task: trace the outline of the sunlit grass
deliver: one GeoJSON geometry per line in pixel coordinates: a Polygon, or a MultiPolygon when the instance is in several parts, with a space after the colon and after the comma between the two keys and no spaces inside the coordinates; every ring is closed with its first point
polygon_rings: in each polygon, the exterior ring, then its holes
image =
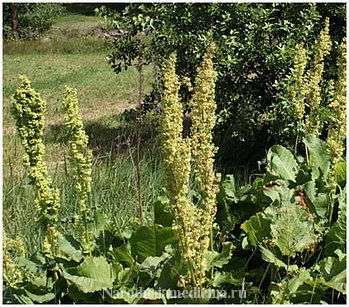
{"type": "MultiPolygon", "coordinates": [[[[65,85],[77,88],[82,116],[90,139],[90,146],[93,150],[93,181],[91,199],[93,204],[99,207],[107,215],[112,227],[130,224],[134,218],[138,191],[135,182],[135,168],[132,160],[136,150],[132,143],[126,146],[118,143],[120,139],[134,138],[135,129],[132,119],[125,120],[121,113],[125,110],[135,107],[139,102],[138,83],[139,73],[133,68],[119,74],[115,74],[105,59],[107,52],[106,45],[102,38],[90,35],[90,30],[102,24],[96,17],[74,15],[61,17],[51,30],[38,40],[4,42],[3,71],[3,151],[4,163],[3,167],[4,189],[3,207],[4,211],[4,226],[10,236],[23,238],[31,252],[39,246],[40,234],[36,219],[37,215],[34,205],[34,191],[28,180],[26,171],[22,164],[23,149],[17,135],[11,113],[12,96],[18,84],[18,75],[26,74],[32,82],[33,87],[43,96],[47,103],[45,137],[47,164],[55,185],[59,188],[61,197],[61,226],[63,231],[69,231],[69,223],[64,222],[72,215],[74,207],[74,182],[70,174],[66,147],[67,141],[64,136],[63,115],[61,108],[61,99],[65,85]],[[77,36],[76,33],[85,33],[85,36],[77,36]]],[[[152,218],[152,205],[162,187],[162,170],[158,146],[152,142],[146,144],[147,129],[141,128],[142,132],[140,169],[141,174],[142,201],[147,218],[152,218]]],[[[145,94],[151,90],[152,74],[151,67],[144,67],[144,80],[145,94]]],[[[155,128],[150,127],[152,134],[155,128]]]]}

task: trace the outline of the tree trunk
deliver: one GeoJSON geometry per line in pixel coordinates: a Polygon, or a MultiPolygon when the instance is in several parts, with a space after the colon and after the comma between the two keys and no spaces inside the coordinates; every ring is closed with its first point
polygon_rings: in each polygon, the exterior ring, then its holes
{"type": "Polygon", "coordinates": [[[17,39],[18,35],[18,20],[17,7],[15,3],[11,4],[11,11],[12,29],[12,33],[17,39]]]}

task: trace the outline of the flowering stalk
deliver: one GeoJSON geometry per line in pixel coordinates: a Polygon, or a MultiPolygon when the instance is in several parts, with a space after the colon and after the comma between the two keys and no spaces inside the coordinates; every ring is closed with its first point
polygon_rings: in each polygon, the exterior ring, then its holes
{"type": "Polygon", "coordinates": [[[63,101],[63,107],[65,114],[65,127],[69,140],[69,144],[70,160],[73,172],[74,182],[75,183],[74,187],[77,201],[76,200],[77,210],[75,220],[75,225],[82,241],[83,248],[86,253],[91,253],[93,246],[93,234],[89,225],[93,222],[88,204],[89,196],[91,191],[92,173],[92,151],[87,148],[88,142],[88,137],[85,132],[79,109],[77,94],[77,90],[67,87],[63,101]]]}
{"type": "Polygon", "coordinates": [[[209,248],[212,231],[213,222],[216,212],[216,196],[218,192],[218,182],[219,180],[214,171],[214,159],[215,149],[212,139],[212,130],[215,124],[215,113],[216,109],[215,98],[215,80],[216,74],[214,70],[212,58],[214,53],[215,45],[210,45],[199,68],[195,82],[194,93],[191,102],[191,117],[192,121],[191,132],[191,141],[192,157],[195,181],[199,192],[201,195],[201,200],[198,207],[199,215],[198,213],[201,230],[200,245],[198,255],[200,255],[198,266],[196,269],[200,274],[200,280],[204,281],[206,266],[204,256],[209,248]]]}
{"type": "Polygon", "coordinates": [[[57,247],[56,244],[59,232],[56,228],[58,220],[59,200],[59,193],[52,185],[52,181],[48,174],[47,166],[44,160],[45,154],[45,146],[43,142],[44,114],[46,107],[46,103],[32,87],[30,81],[24,76],[20,76],[20,85],[15,92],[12,112],[15,120],[18,133],[25,151],[24,160],[25,166],[29,167],[29,176],[36,189],[35,203],[39,211],[40,221],[43,227],[45,235],[43,246],[44,253],[49,257],[53,255],[57,247]]]}
{"type": "Polygon", "coordinates": [[[306,98],[306,102],[309,108],[309,113],[306,119],[306,131],[311,134],[319,135],[320,131],[319,116],[319,109],[321,101],[321,89],[320,85],[324,68],[324,58],[329,54],[331,47],[331,41],[329,33],[329,19],[326,17],[324,29],[321,32],[319,37],[315,45],[315,54],[313,66],[309,73],[308,80],[309,80],[307,94],[306,98]]]}
{"type": "Polygon", "coordinates": [[[330,152],[332,163],[330,173],[330,181],[335,187],[335,170],[338,163],[341,159],[344,152],[344,148],[343,141],[346,135],[346,40],[344,39],[341,44],[339,49],[338,70],[338,74],[334,89],[334,95],[333,100],[330,105],[330,108],[332,112],[332,122],[328,134],[327,142],[330,152]]]}
{"type": "Polygon", "coordinates": [[[306,50],[303,45],[296,45],[296,53],[294,59],[293,68],[291,74],[290,80],[290,84],[287,89],[286,97],[291,103],[294,109],[294,115],[298,123],[302,123],[304,120],[304,116],[305,108],[304,103],[306,91],[306,87],[304,81],[304,76],[305,68],[307,63],[307,59],[306,50]]]}
{"type": "MultiPolygon", "coordinates": [[[[195,213],[194,209],[191,205],[188,197],[189,191],[190,165],[190,141],[182,139],[183,123],[182,117],[183,115],[183,109],[178,97],[179,83],[175,70],[176,56],[172,54],[165,64],[163,70],[164,85],[163,98],[163,115],[161,123],[162,127],[162,140],[168,179],[168,186],[170,193],[172,203],[174,207],[175,223],[175,227],[181,250],[181,254],[189,266],[193,263],[193,257],[191,247],[195,240],[194,236],[195,232],[195,213]]],[[[192,273],[191,279],[195,284],[195,278],[192,273]]]]}
{"type": "Polygon", "coordinates": [[[171,201],[174,207],[175,223],[175,228],[180,246],[182,256],[190,271],[182,280],[182,286],[188,285],[196,287],[203,285],[206,279],[205,275],[206,269],[205,254],[209,248],[213,219],[216,211],[215,202],[218,189],[217,180],[213,170],[213,158],[215,149],[212,143],[211,131],[215,123],[215,114],[214,89],[215,75],[212,61],[213,45],[208,51],[198,72],[196,83],[195,93],[191,102],[192,110],[192,139],[183,139],[183,109],[178,97],[179,83],[175,71],[176,58],[173,54],[166,63],[163,70],[164,82],[163,101],[162,137],[171,201]],[[191,161],[193,164],[195,179],[202,196],[202,202],[196,207],[188,197],[191,168],[191,161]]]}

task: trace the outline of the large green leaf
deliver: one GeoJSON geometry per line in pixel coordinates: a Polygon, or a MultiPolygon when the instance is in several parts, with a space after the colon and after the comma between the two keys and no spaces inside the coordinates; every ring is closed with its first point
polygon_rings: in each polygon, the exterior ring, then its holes
{"type": "Polygon", "coordinates": [[[144,261],[147,257],[152,256],[161,256],[163,252],[166,245],[173,244],[175,241],[175,235],[173,229],[170,227],[163,227],[157,224],[149,226],[142,226],[137,229],[132,235],[130,239],[131,249],[132,255],[140,262],[144,261]]]}
{"type": "Polygon", "coordinates": [[[339,186],[345,185],[346,179],[346,161],[339,161],[341,162],[337,163],[335,171],[336,175],[336,180],[339,186]]]}
{"type": "Polygon", "coordinates": [[[269,249],[265,248],[262,246],[260,246],[260,249],[262,253],[262,258],[266,261],[273,264],[279,268],[282,268],[287,269],[287,265],[281,260],[276,257],[269,249]]]}
{"type": "MultiPolygon", "coordinates": [[[[310,275],[309,270],[301,269],[298,274],[293,277],[289,279],[285,278],[281,282],[272,284],[271,290],[270,292],[273,304],[289,304],[293,302],[294,298],[298,299],[297,298],[298,293],[300,287],[307,283],[312,281],[312,277],[310,275]]],[[[306,297],[305,301],[300,300],[298,303],[303,303],[301,302],[307,303],[311,302],[311,292],[310,295],[306,297]]]]}
{"type": "Polygon", "coordinates": [[[32,302],[42,304],[42,303],[46,303],[51,301],[55,298],[55,294],[53,293],[35,294],[32,293],[26,290],[25,290],[27,297],[31,299],[29,300],[32,300],[32,302]]]}
{"type": "Polygon", "coordinates": [[[127,243],[122,245],[114,249],[112,253],[115,259],[123,265],[126,265],[130,267],[134,265],[136,263],[132,256],[130,249],[130,248],[127,243]]]}
{"type": "Polygon", "coordinates": [[[159,301],[165,303],[165,305],[167,301],[165,293],[162,292],[155,289],[150,288],[146,288],[142,294],[142,298],[146,300],[147,303],[155,303],[153,304],[159,303],[159,301]]]}
{"type": "Polygon", "coordinates": [[[59,257],[65,259],[69,261],[72,260],[78,262],[82,259],[82,254],[81,250],[76,249],[64,236],[60,234],[58,238],[58,247],[59,257]]]}
{"type": "Polygon", "coordinates": [[[263,190],[264,195],[268,196],[272,201],[273,202],[277,201],[281,204],[282,203],[290,203],[291,200],[294,195],[294,189],[290,189],[285,183],[285,181],[281,180],[277,180],[270,186],[264,187],[263,190]]]}
{"type": "Polygon", "coordinates": [[[109,219],[106,213],[102,212],[99,208],[98,210],[95,214],[94,219],[94,223],[90,223],[89,226],[89,230],[93,232],[96,238],[97,237],[100,235],[100,234],[106,227],[109,221],[109,219]]]}
{"type": "Polygon", "coordinates": [[[224,195],[224,197],[231,201],[236,202],[238,201],[237,193],[236,189],[235,180],[233,175],[227,175],[225,179],[222,183],[222,191],[224,195]]]}
{"type": "Polygon", "coordinates": [[[207,261],[208,263],[207,265],[208,269],[215,267],[221,268],[228,263],[232,255],[232,253],[235,248],[235,247],[232,242],[226,242],[223,244],[223,248],[221,252],[219,253],[215,251],[209,251],[206,256],[207,261]]]}
{"type": "Polygon", "coordinates": [[[293,272],[298,270],[298,266],[296,265],[288,265],[286,264],[281,260],[270,250],[262,246],[260,246],[261,254],[262,252],[262,257],[265,261],[273,264],[277,267],[279,268],[283,268],[289,272],[293,272]]]}
{"type": "Polygon", "coordinates": [[[136,273],[137,275],[138,271],[133,269],[134,268],[123,268],[125,269],[121,269],[118,273],[117,279],[118,281],[118,285],[127,286],[128,286],[134,283],[134,279],[136,278],[136,273]]]}
{"type": "Polygon", "coordinates": [[[47,273],[40,264],[37,263],[23,256],[18,258],[18,266],[30,276],[30,280],[29,281],[31,285],[38,288],[47,287],[49,283],[49,281],[47,277],[47,273]]]}
{"type": "Polygon", "coordinates": [[[112,271],[111,265],[107,262],[105,258],[101,256],[102,257],[88,257],[76,268],[69,270],[63,270],[63,274],[65,278],[77,286],[78,289],[85,293],[88,293],[98,291],[105,289],[112,288],[115,277],[112,271]]]}
{"type": "Polygon", "coordinates": [[[169,227],[172,225],[173,221],[173,214],[171,210],[169,198],[165,196],[162,195],[158,197],[158,198],[154,205],[154,223],[157,224],[161,225],[165,227],[169,227]]]}
{"type": "Polygon", "coordinates": [[[305,183],[304,186],[304,191],[307,198],[310,202],[311,207],[319,217],[324,218],[326,218],[327,213],[330,202],[332,201],[329,194],[327,193],[318,193],[317,191],[316,184],[314,180],[305,183]]]}
{"type": "Polygon", "coordinates": [[[248,237],[248,239],[251,245],[255,247],[259,244],[264,240],[270,238],[270,234],[271,228],[270,229],[271,221],[267,218],[266,218],[264,214],[259,212],[241,225],[241,229],[243,229],[246,233],[248,237]]]}
{"type": "Polygon", "coordinates": [[[267,169],[270,174],[279,178],[286,180],[295,181],[295,179],[299,169],[297,162],[293,154],[287,149],[282,146],[278,145],[273,145],[269,150],[267,156],[267,163],[268,161],[267,169]]]}
{"type": "Polygon", "coordinates": [[[272,241],[279,249],[284,256],[295,256],[297,252],[300,252],[311,249],[318,241],[318,237],[316,233],[315,226],[312,218],[306,210],[295,204],[290,204],[277,209],[276,207],[273,221],[270,227],[271,229],[272,241]]]}
{"type": "Polygon", "coordinates": [[[336,257],[328,257],[322,260],[315,265],[314,270],[321,274],[317,281],[323,285],[334,289],[344,294],[345,294],[346,290],[346,254],[343,254],[339,249],[335,252],[337,253],[336,257]]]}
{"type": "Polygon", "coordinates": [[[146,258],[140,265],[140,269],[145,270],[156,270],[164,261],[170,257],[170,254],[166,253],[164,253],[159,257],[153,257],[151,256],[146,258]]]}
{"type": "Polygon", "coordinates": [[[309,161],[309,165],[312,167],[313,171],[312,170],[313,178],[315,179],[319,178],[320,174],[323,174],[326,179],[330,166],[330,157],[328,149],[326,143],[313,135],[310,135],[305,138],[304,142],[308,150],[309,161]]]}
{"type": "Polygon", "coordinates": [[[119,288],[117,292],[116,290],[114,294],[113,292],[112,300],[113,299],[115,304],[125,304],[125,302],[128,304],[135,304],[140,300],[139,289],[138,290],[135,286],[133,287],[128,287],[122,286],[124,287],[119,288]]]}
{"type": "Polygon", "coordinates": [[[244,279],[239,276],[234,275],[232,272],[226,272],[220,273],[222,272],[217,272],[214,276],[212,280],[210,280],[210,285],[212,285],[214,287],[222,287],[222,285],[226,284],[230,284],[236,286],[241,286],[243,280],[244,279]]]}

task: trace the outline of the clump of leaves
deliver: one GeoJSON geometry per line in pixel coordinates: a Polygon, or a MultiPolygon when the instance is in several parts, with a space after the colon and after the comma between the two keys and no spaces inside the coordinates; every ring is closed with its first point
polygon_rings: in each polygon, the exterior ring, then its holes
{"type": "Polygon", "coordinates": [[[264,271],[263,276],[253,275],[251,270],[244,273],[247,280],[253,280],[259,282],[259,291],[267,293],[267,300],[273,303],[318,303],[322,301],[331,302],[333,296],[327,294],[334,290],[337,294],[337,301],[341,301],[345,292],[345,259],[346,255],[345,242],[345,195],[341,178],[336,184],[338,189],[333,190],[330,172],[330,157],[326,143],[314,137],[307,137],[304,142],[308,153],[307,160],[300,156],[295,156],[287,149],[279,145],[273,146],[269,151],[267,157],[267,172],[262,178],[258,178],[253,184],[237,188],[231,175],[223,182],[220,197],[219,209],[225,212],[226,216],[218,215],[218,221],[225,236],[233,235],[239,244],[238,253],[254,251],[248,260],[253,259],[252,266],[262,260],[264,271]],[[332,215],[332,208],[338,208],[336,212],[332,215]],[[266,276],[271,267],[270,276],[266,276]],[[228,225],[234,227],[229,229],[228,225]]]}

